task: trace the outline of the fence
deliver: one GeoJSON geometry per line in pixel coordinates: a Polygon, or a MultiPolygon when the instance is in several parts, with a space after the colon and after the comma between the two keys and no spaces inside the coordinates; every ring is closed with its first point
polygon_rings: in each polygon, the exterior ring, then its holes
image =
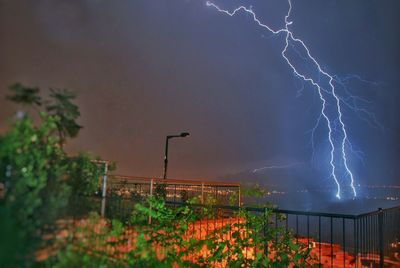
{"type": "MultiPolygon", "coordinates": [[[[273,216],[269,224],[264,228],[278,227],[292,232],[297,242],[308,244],[312,247],[311,254],[315,256],[318,260],[317,266],[322,267],[400,267],[400,206],[389,209],[382,209],[369,213],[358,215],[337,214],[295,211],[275,209],[271,210],[273,216]]],[[[204,219],[195,224],[201,229],[207,230],[206,234],[213,231],[211,227],[216,225],[216,221],[224,223],[236,221],[235,211],[241,208],[237,206],[212,206],[215,211],[213,218],[204,219]]],[[[108,217],[124,219],[131,213],[133,207],[129,204],[127,198],[110,198],[106,213],[108,217]]],[[[252,213],[262,215],[266,209],[262,208],[246,207],[245,209],[252,213]]],[[[181,206],[182,202],[170,201],[166,203],[171,206],[181,206]]]]}
{"type": "Polygon", "coordinates": [[[234,203],[240,205],[240,184],[236,183],[230,183],[211,181],[189,180],[167,179],[152,178],[116,175],[110,175],[106,187],[107,191],[107,195],[116,195],[122,197],[131,197],[134,199],[140,200],[149,196],[158,194],[157,191],[161,189],[164,191],[163,194],[167,201],[179,202],[184,202],[190,199],[197,198],[199,199],[200,203],[204,203],[207,199],[213,199],[215,203],[228,205],[234,203]]]}
{"type": "MultiPolygon", "coordinates": [[[[265,228],[280,227],[293,233],[296,240],[310,244],[313,253],[318,259],[320,267],[400,267],[400,206],[389,209],[381,209],[368,213],[357,215],[308,212],[275,209],[271,211],[274,216],[270,224],[265,228]]],[[[240,207],[240,185],[216,182],[205,182],[185,180],[168,180],[115,175],[109,177],[107,184],[103,189],[107,189],[103,194],[101,211],[103,216],[125,220],[131,214],[135,202],[142,202],[145,198],[156,194],[158,187],[163,186],[166,202],[172,206],[182,205],[186,200],[196,197],[200,200],[199,205],[209,198],[213,199],[216,203],[225,205],[214,205],[213,208],[218,211],[212,219],[204,219],[197,224],[204,225],[207,231],[214,221],[230,222],[235,220],[235,213],[240,207]],[[239,206],[228,206],[233,199],[239,206]]],[[[246,210],[256,214],[265,213],[265,209],[247,207],[246,210]]]]}
{"type": "Polygon", "coordinates": [[[355,215],[307,212],[283,210],[274,210],[277,219],[279,214],[284,215],[284,222],[275,221],[276,226],[283,225],[288,230],[292,230],[296,238],[306,240],[311,243],[313,248],[312,252],[316,254],[321,266],[336,267],[400,267],[399,245],[400,235],[400,206],[389,209],[381,209],[367,214],[355,215]]]}

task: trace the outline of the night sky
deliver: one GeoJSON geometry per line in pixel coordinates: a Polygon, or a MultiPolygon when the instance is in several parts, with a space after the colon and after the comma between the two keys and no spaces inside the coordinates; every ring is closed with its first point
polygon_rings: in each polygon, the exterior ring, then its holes
{"type": "MultiPolygon", "coordinates": [[[[16,82],[43,88],[67,88],[77,93],[82,115],[79,121],[84,127],[79,137],[68,145],[69,151],[89,150],[94,154],[118,162],[118,173],[147,176],[161,176],[165,135],[187,131],[191,133],[190,138],[170,140],[170,177],[191,178],[205,177],[212,178],[268,166],[279,167],[281,177],[291,177],[301,182],[307,174],[318,186],[328,183],[324,158],[328,149],[323,135],[318,135],[315,162],[311,161],[312,154],[310,130],[318,116],[319,104],[312,86],[304,84],[303,95],[297,95],[302,85],[285,63],[281,55],[284,40],[260,29],[244,14],[232,17],[222,15],[199,0],[127,0],[121,1],[89,0],[83,1],[55,0],[0,0],[0,132],[7,131],[7,119],[19,108],[3,99],[9,85],[16,82]]],[[[350,156],[357,183],[399,183],[400,129],[399,111],[400,89],[400,2],[395,0],[322,1],[318,0],[293,0],[292,28],[296,36],[302,38],[325,69],[341,77],[353,74],[375,83],[367,83],[352,79],[349,85],[353,94],[367,99],[370,103],[364,107],[376,115],[383,129],[363,120],[350,110],[345,111],[344,120],[348,126],[349,136],[355,148],[364,151],[363,161],[350,156]]],[[[286,1],[226,1],[215,1],[223,7],[231,10],[241,4],[252,7],[264,22],[276,28],[283,27],[288,6],[286,1]]],[[[266,170],[257,178],[273,180],[271,168],[266,170]]]]}

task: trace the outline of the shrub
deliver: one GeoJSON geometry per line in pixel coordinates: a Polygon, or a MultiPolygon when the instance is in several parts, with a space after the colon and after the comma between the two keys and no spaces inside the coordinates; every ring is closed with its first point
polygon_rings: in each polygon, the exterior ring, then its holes
{"type": "MultiPolygon", "coordinates": [[[[80,267],[92,267],[91,263],[105,267],[213,267],[216,263],[229,267],[281,267],[288,266],[303,267],[307,265],[311,259],[309,246],[297,243],[292,235],[281,228],[275,228],[271,221],[271,211],[266,209],[264,213],[258,214],[242,209],[233,215],[230,221],[225,219],[225,223],[213,219],[216,210],[211,206],[207,207],[194,206],[189,203],[179,207],[168,207],[163,200],[151,198],[145,204],[137,204],[128,223],[124,225],[117,221],[108,221],[99,232],[94,227],[86,228],[85,234],[72,245],[61,251],[53,262],[58,263],[79,263],[80,267]],[[211,230],[207,233],[200,229],[200,220],[204,225],[205,220],[211,230]],[[268,245],[268,253],[264,252],[268,245]],[[88,261],[92,257],[94,262],[88,261]],[[270,228],[265,228],[268,223],[270,228]]],[[[96,217],[92,216],[91,221],[96,222],[96,217]]]]}
{"type": "MultiPolygon", "coordinates": [[[[43,102],[39,96],[39,89],[26,87],[20,84],[16,84],[11,87],[13,93],[9,99],[20,104],[29,105],[40,108],[44,102],[49,104],[43,110],[37,109],[39,118],[38,123],[31,119],[26,113],[22,113],[12,124],[7,132],[0,136],[0,183],[4,188],[0,203],[0,252],[0,267],[19,267],[30,266],[34,261],[36,252],[46,241],[42,238],[48,233],[54,232],[54,222],[70,200],[71,193],[82,194],[90,194],[96,188],[99,173],[96,164],[92,163],[88,154],[81,154],[76,157],[68,157],[63,148],[66,137],[75,137],[80,127],[75,121],[79,114],[78,107],[71,102],[74,96],[65,91],[52,91],[50,101],[43,102]]],[[[46,240],[51,244],[51,240],[46,240]]]]}

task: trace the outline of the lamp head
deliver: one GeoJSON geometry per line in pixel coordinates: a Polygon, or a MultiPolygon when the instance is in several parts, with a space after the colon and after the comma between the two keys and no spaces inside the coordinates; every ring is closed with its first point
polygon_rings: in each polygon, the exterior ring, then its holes
{"type": "Polygon", "coordinates": [[[182,132],[180,135],[180,137],[185,137],[191,135],[187,132],[182,132]]]}

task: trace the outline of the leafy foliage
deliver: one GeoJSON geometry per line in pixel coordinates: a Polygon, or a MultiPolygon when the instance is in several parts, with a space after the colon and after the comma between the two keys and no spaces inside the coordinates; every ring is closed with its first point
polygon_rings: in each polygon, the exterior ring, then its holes
{"type": "MultiPolygon", "coordinates": [[[[64,125],[66,121],[62,121],[63,117],[67,117],[71,122],[80,114],[76,105],[70,103],[73,96],[63,92],[52,97],[58,100],[54,102],[51,110],[53,114],[39,112],[39,123],[35,124],[27,115],[15,121],[10,127],[9,131],[0,136],[0,183],[4,188],[4,192],[0,198],[0,258],[0,267],[19,267],[29,266],[34,260],[35,251],[44,243],[44,235],[49,232],[53,232],[54,222],[71,199],[71,193],[78,195],[88,195],[95,192],[98,183],[99,169],[88,154],[83,153],[75,157],[68,157],[61,145],[63,137],[59,135],[60,129],[67,129],[70,125],[64,125]],[[67,95],[67,99],[61,99],[63,94],[67,95]],[[55,108],[59,106],[64,107],[63,109],[55,108]],[[4,245],[10,245],[4,249],[4,245]]],[[[20,84],[16,84],[10,87],[13,94],[7,98],[21,104],[40,106],[42,101],[38,94],[40,89],[26,87],[20,84]]]]}
{"type": "MultiPolygon", "coordinates": [[[[44,263],[35,265],[54,267],[210,267],[217,263],[232,267],[264,267],[305,266],[309,259],[309,249],[306,245],[298,244],[290,233],[273,226],[270,210],[265,209],[264,213],[256,213],[241,209],[235,213],[224,223],[219,210],[214,207],[216,200],[210,198],[206,199],[205,206],[196,206],[189,201],[184,206],[170,207],[162,199],[150,198],[143,204],[136,204],[134,211],[129,220],[124,224],[117,220],[107,221],[94,214],[89,216],[88,220],[81,221],[76,233],[66,238],[67,245],[44,263]],[[213,231],[203,233],[203,222],[213,225],[213,231]]],[[[5,193],[0,202],[0,267],[29,267],[35,262],[34,255],[38,248],[43,245],[45,233],[54,232],[55,220],[59,215],[60,209],[67,206],[75,196],[90,196],[98,186],[98,178],[101,171],[88,154],[83,153],[75,157],[68,157],[63,148],[67,137],[72,138],[77,135],[81,127],[75,121],[80,115],[78,107],[73,103],[75,96],[67,91],[51,90],[50,102],[43,102],[39,96],[39,89],[25,87],[17,83],[10,88],[14,94],[8,98],[18,103],[39,106],[46,103],[45,110],[40,113],[40,123],[36,125],[26,116],[15,122],[9,131],[0,137],[0,183],[5,184],[5,193]]]]}
{"type": "Polygon", "coordinates": [[[93,162],[93,157],[87,153],[83,152],[74,157],[68,159],[69,163],[68,164],[68,183],[74,191],[73,190],[72,195],[77,196],[89,196],[94,194],[98,190],[99,184],[99,179],[104,172],[103,166],[93,162]]]}
{"type": "Polygon", "coordinates": [[[19,267],[23,266],[25,257],[31,245],[31,242],[24,239],[24,234],[22,229],[18,228],[17,223],[12,216],[12,214],[9,208],[7,208],[0,204],[0,267],[19,267]]]}
{"type": "Polygon", "coordinates": [[[167,190],[166,189],[167,185],[162,183],[157,183],[154,188],[154,195],[157,197],[161,199],[165,199],[167,194],[167,190]]]}
{"type": "Polygon", "coordinates": [[[267,196],[268,192],[266,189],[258,184],[251,183],[251,184],[247,183],[249,184],[241,184],[240,193],[235,191],[236,192],[232,192],[229,196],[229,200],[228,201],[230,205],[237,205],[239,200],[239,193],[242,203],[243,199],[247,205],[254,207],[272,207],[272,204],[269,203],[264,200],[263,199],[267,196]],[[262,200],[262,202],[259,201],[262,200]],[[259,204],[261,203],[262,205],[259,204]]]}
{"type": "Polygon", "coordinates": [[[52,135],[56,128],[55,118],[42,115],[42,123],[35,127],[30,119],[24,118],[16,122],[11,130],[5,135],[0,138],[0,180],[5,186],[6,191],[4,205],[7,209],[28,243],[37,244],[44,231],[45,226],[55,220],[58,210],[67,204],[67,199],[70,189],[65,182],[66,178],[65,174],[68,167],[65,163],[66,155],[58,145],[58,138],[52,135]]]}
{"type": "Polygon", "coordinates": [[[77,136],[82,127],[75,121],[80,117],[79,107],[73,102],[76,97],[76,95],[65,89],[61,90],[55,89],[50,89],[49,100],[43,100],[39,95],[40,89],[36,87],[31,87],[25,86],[19,83],[9,86],[12,94],[6,98],[16,103],[38,107],[45,103],[43,112],[53,116],[58,119],[55,122],[59,137],[59,144],[62,146],[65,142],[67,138],[73,138],[77,136]]]}
{"type": "Polygon", "coordinates": [[[58,118],[57,128],[59,132],[60,140],[63,143],[67,137],[73,138],[78,135],[79,131],[82,127],[75,121],[80,115],[78,106],[72,102],[76,96],[72,93],[67,90],[53,90],[52,88],[50,95],[52,102],[46,106],[46,109],[49,114],[57,116],[58,118]]]}
{"type": "Polygon", "coordinates": [[[187,205],[176,207],[167,207],[162,199],[149,198],[147,206],[142,204],[137,204],[129,222],[137,234],[136,250],[128,253],[128,261],[129,265],[138,265],[135,262],[139,261],[141,265],[149,267],[155,267],[158,265],[165,267],[173,267],[170,265],[175,264],[181,267],[189,267],[195,264],[189,260],[189,256],[194,254],[202,245],[201,241],[194,239],[188,239],[187,235],[190,225],[195,223],[201,216],[201,211],[195,211],[187,205]]]}
{"type": "Polygon", "coordinates": [[[100,267],[122,267],[124,263],[119,258],[113,258],[115,251],[113,248],[107,246],[114,246],[116,237],[122,234],[123,229],[122,224],[118,221],[113,221],[108,223],[103,219],[99,217],[96,213],[91,213],[87,220],[82,220],[76,231],[75,236],[76,236],[72,243],[69,243],[64,249],[59,251],[56,256],[53,256],[44,263],[45,266],[58,268],[81,267],[91,267],[95,268],[100,267]]]}
{"type": "Polygon", "coordinates": [[[271,211],[266,209],[263,213],[256,214],[244,209],[237,211],[229,220],[225,219],[225,223],[219,219],[215,209],[211,206],[201,207],[190,203],[177,207],[168,207],[162,199],[149,198],[146,205],[137,203],[128,223],[124,225],[115,220],[101,225],[105,228],[87,228],[86,233],[71,246],[57,255],[53,262],[66,264],[61,267],[67,267],[69,258],[81,267],[93,267],[88,259],[93,258],[93,262],[100,267],[211,267],[219,263],[225,267],[283,267],[288,266],[305,267],[310,259],[308,246],[296,242],[291,234],[280,228],[275,228],[271,216],[271,211]],[[206,225],[211,231],[205,231],[206,225]],[[268,224],[269,228],[265,228],[268,224]],[[268,252],[264,251],[268,248],[268,252]]]}
{"type": "Polygon", "coordinates": [[[17,83],[10,86],[10,90],[12,91],[13,95],[8,96],[7,98],[12,101],[18,103],[26,105],[34,105],[41,106],[42,102],[41,98],[39,95],[39,88],[35,87],[26,87],[19,83],[17,83]]]}

